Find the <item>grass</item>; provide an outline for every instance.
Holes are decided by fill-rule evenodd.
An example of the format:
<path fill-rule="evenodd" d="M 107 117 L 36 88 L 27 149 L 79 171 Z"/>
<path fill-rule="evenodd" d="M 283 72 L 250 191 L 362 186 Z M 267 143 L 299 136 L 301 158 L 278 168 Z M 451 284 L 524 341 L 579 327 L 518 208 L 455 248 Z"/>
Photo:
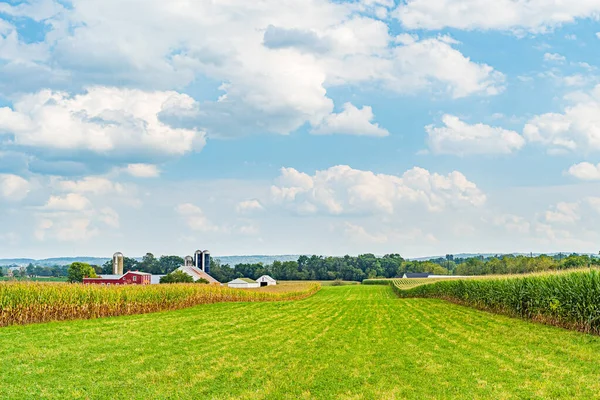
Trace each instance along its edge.
<path fill-rule="evenodd" d="M 398 299 L 389 286 L 358 286 L 325 287 L 312 297 L 301 301 L 260 303 L 220 303 L 161 313 L 0 328 L 0 398 L 21 399 L 345 399 L 592 399 L 600 397 L 600 338 L 475 310 L 435 299 Z"/>
<path fill-rule="evenodd" d="M 316 284 L 316 282 L 304 281 L 279 281 L 276 285 L 266 286 L 255 288 L 245 289 L 251 291 L 266 292 L 275 293 L 298 292 L 306 291 L 312 286 Z"/>

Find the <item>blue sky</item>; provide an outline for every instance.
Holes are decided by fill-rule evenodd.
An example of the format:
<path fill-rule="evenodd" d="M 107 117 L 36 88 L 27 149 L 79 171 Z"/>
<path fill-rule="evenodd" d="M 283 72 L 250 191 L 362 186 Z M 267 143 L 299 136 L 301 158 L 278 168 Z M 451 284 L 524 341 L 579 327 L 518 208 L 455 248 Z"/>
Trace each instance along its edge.
<path fill-rule="evenodd" d="M 0 1 L 0 257 L 104 256 L 118 250 L 133 256 L 148 252 L 185 255 L 196 248 L 209 248 L 216 255 L 305 253 L 344 254 L 397 252 L 410 257 L 461 252 L 598 252 L 600 212 L 600 35 L 600 0 L 564 1 L 408 0 L 357 0 L 353 1 L 297 0 L 168 2 L 147 0 L 142 8 L 135 0 Z"/>

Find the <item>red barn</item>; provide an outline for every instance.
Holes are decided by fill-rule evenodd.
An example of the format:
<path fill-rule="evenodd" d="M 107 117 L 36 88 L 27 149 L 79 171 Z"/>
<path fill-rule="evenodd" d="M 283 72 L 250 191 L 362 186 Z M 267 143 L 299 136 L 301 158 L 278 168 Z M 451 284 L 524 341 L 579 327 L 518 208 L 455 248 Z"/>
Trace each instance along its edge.
<path fill-rule="evenodd" d="M 126 285 L 130 284 L 145 285 L 149 285 L 151 282 L 151 274 L 137 271 L 129 271 L 122 275 L 102 275 L 98 278 L 84 278 L 82 283 L 86 284 L 113 285 Z"/>

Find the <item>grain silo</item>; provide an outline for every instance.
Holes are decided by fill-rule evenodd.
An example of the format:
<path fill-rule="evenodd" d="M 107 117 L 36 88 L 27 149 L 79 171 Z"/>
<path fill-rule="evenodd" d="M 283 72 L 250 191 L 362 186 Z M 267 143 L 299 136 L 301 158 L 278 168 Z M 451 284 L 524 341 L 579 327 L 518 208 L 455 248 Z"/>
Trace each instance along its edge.
<path fill-rule="evenodd" d="M 210 251 L 206 250 L 203 252 L 202 265 L 202 270 L 208 274 L 210 274 Z"/>
<path fill-rule="evenodd" d="M 123 275 L 124 273 L 124 257 L 122 253 L 120 252 L 116 252 L 113 256 L 112 262 L 113 264 L 113 274 L 116 275 Z"/>

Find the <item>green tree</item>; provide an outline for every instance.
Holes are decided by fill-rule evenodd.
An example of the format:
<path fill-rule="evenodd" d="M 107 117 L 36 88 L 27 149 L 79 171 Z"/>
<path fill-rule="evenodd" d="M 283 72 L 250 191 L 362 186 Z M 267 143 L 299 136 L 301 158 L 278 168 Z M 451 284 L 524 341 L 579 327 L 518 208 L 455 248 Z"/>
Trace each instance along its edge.
<path fill-rule="evenodd" d="M 178 256 L 161 256 L 156 264 L 156 272 L 152 270 L 152 273 L 161 274 L 168 274 L 174 271 L 178 268 L 184 265 L 184 259 Z"/>
<path fill-rule="evenodd" d="M 82 282 L 85 277 L 93 278 L 97 277 L 96 273 L 93 267 L 87 263 L 75 262 L 69 266 L 68 271 L 68 281 L 73 283 L 76 282 Z"/>
<path fill-rule="evenodd" d="M 170 273 L 164 276 L 160 279 L 160 284 L 167 283 L 192 283 L 194 282 L 193 278 L 189 275 L 179 270 Z"/>
<path fill-rule="evenodd" d="M 158 268 L 158 261 L 152 253 L 148 253 L 143 257 L 141 262 L 137 263 L 137 267 L 140 271 L 150 273 L 156 272 Z"/>

